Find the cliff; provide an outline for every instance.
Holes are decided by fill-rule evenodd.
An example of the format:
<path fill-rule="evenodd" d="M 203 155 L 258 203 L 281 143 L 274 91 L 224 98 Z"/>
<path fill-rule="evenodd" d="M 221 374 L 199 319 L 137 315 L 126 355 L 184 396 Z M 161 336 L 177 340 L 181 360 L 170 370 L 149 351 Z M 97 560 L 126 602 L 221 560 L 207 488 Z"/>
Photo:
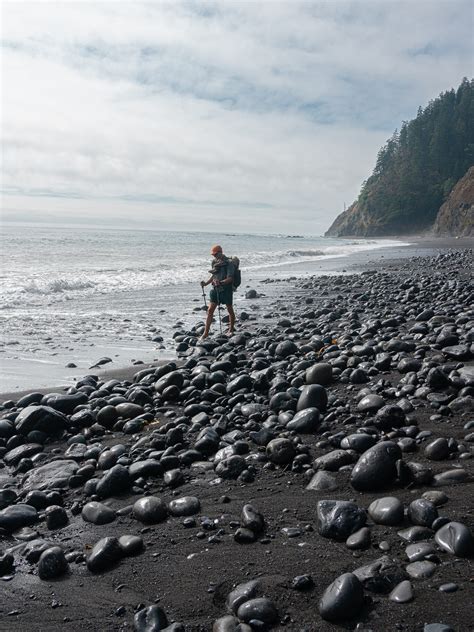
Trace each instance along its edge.
<path fill-rule="evenodd" d="M 457 90 L 449 90 L 428 104 L 423 110 L 420 106 L 416 118 L 403 124 L 379 151 L 373 172 L 363 184 L 357 200 L 345 211 L 339 215 L 327 231 L 325 236 L 382 236 L 411 234 L 432 230 L 439 210 L 445 201 L 447 205 L 435 230 L 455 233 L 460 229 L 464 235 L 473 228 L 468 190 L 469 186 L 466 182 L 461 187 L 463 197 L 448 203 L 447 198 L 453 188 L 465 175 L 474 163 L 474 80 L 464 79 Z"/>
<path fill-rule="evenodd" d="M 464 176 L 458 182 L 453 189 L 445 203 L 441 207 L 439 211 L 432 231 L 437 235 L 469 236 L 474 235 L 474 167 L 471 167 Z"/>

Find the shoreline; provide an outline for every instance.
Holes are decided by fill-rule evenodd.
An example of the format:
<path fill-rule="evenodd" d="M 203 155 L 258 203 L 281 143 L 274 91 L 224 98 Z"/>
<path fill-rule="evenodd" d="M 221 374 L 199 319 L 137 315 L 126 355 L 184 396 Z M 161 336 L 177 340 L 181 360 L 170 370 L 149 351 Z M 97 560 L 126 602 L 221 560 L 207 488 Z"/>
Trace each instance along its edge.
<path fill-rule="evenodd" d="M 78 632 L 86 626 L 93 632 L 132 630 L 136 608 L 160 604 L 174 632 L 225 631 L 226 597 L 236 585 L 255 580 L 255 596 L 266 598 L 277 613 L 267 629 L 278 632 L 308 629 L 326 632 L 357 628 L 422 632 L 425 623 L 443 623 L 459 632 L 470 629 L 470 536 L 462 535 L 467 544 L 453 555 L 438 536 L 447 520 L 472 532 L 474 487 L 473 411 L 474 359 L 468 328 L 474 314 L 469 303 L 469 253 L 450 249 L 412 257 L 360 259 L 358 273 L 302 277 L 274 283 L 275 291 L 245 305 L 249 316 L 232 340 L 214 338 L 196 347 L 199 329 L 177 329 L 176 344 L 183 345 L 180 369 L 175 371 L 166 359 L 146 378 L 129 389 L 132 376 L 146 365 L 104 371 L 78 388 L 81 399 L 52 398 L 44 403 L 65 412 L 63 437 L 48 436 L 48 424 L 34 437 L 18 423 L 26 409 L 0 406 L 4 437 L 0 436 L 0 486 L 6 509 L 0 509 L 0 560 L 12 555 L 0 615 L 23 632 Z M 360 573 L 363 596 L 353 617 L 332 622 L 320 614 L 318 604 L 331 582 L 346 572 Z M 355 513 L 343 521 L 349 531 L 338 536 L 323 528 L 323 502 L 351 501 L 360 513 L 361 525 L 352 524 Z M 374 472 L 361 484 L 355 477 L 365 453 L 391 444 L 401 465 Z M 141 547 L 132 556 L 119 549 L 94 570 L 91 551 L 100 558 L 103 540 L 132 535 Z M 44 547 L 59 547 L 66 555 L 67 571 L 47 579 L 38 577 Z M 389 525 L 367 511 L 380 498 L 396 499 L 406 510 Z M 415 563 L 407 557 L 410 541 L 399 535 L 412 528 L 432 548 Z M 135 501 L 155 496 L 167 507 L 160 518 L 143 517 Z M 414 594 L 408 601 L 394 601 L 388 596 L 402 581 L 409 582 Z M 82 516 L 90 500 L 101 504 L 97 509 L 108 521 L 93 523 Z M 20 509 L 44 497 L 52 495 L 56 509 Z M 242 509 L 250 503 L 261 517 L 258 529 Z M 5 520 L 5 512 L 20 506 L 15 522 Z M 356 532 L 362 540 L 353 548 L 345 539 Z M 317 383 L 310 399 L 302 401 L 304 389 Z M 67 521 L 55 524 L 47 513 L 59 514 Z M 7 438 L 11 432 L 5 424 L 17 426 L 16 439 Z M 377 572 L 366 570 L 373 563 L 382 564 Z M 173 500 L 186 511 L 174 513 Z M 370 583 L 383 582 L 374 593 Z M 452 593 L 439 588 L 453 584 Z M 112 482 L 120 470 L 120 485 Z"/>
<path fill-rule="evenodd" d="M 448 248 L 463 249 L 473 246 L 470 239 L 436 238 L 418 235 L 413 237 L 413 244 L 403 244 L 404 237 L 387 237 L 387 240 L 399 239 L 402 245 L 376 248 L 346 255 L 331 256 L 313 261 L 295 262 L 281 267 L 267 268 L 278 277 L 283 275 L 280 281 L 285 285 L 287 281 L 285 277 L 298 278 L 306 278 L 312 274 L 323 275 L 332 275 L 362 272 L 369 265 L 384 265 L 387 260 L 417 256 L 430 250 L 436 251 Z M 100 370 L 74 369 L 75 376 L 71 376 L 71 368 L 56 366 L 55 371 L 58 375 L 56 385 L 52 379 L 50 385 L 41 384 L 37 387 L 20 385 L 14 388 L 10 387 L 4 388 L 0 385 L 0 402 L 16 398 L 31 392 L 64 392 L 73 387 L 76 381 L 89 372 L 98 372 L 99 378 L 111 371 L 111 376 L 119 378 L 133 374 L 136 365 L 129 365 L 126 357 L 115 361 L 119 365 Z M 157 362 L 161 363 L 176 358 L 173 348 L 156 349 L 150 344 L 146 350 L 146 339 L 137 340 L 142 348 L 136 350 L 135 355 L 155 355 L 162 356 L 162 359 L 144 360 L 144 365 L 149 366 Z M 264 274 L 260 274 L 252 286 L 260 291 L 271 292 L 272 288 L 265 284 L 265 269 Z M 247 279 L 245 290 L 241 287 L 238 308 L 245 312 L 247 302 L 242 299 L 242 293 L 251 287 Z M 108 348 L 107 343 L 102 343 L 101 355 L 113 356 L 113 348 Z M 73 354 L 68 355 L 64 351 L 64 357 L 77 362 L 77 357 Z M 43 376 L 49 365 L 44 364 Z M 15 370 L 21 371 L 22 363 Z M 164 322 L 167 317 L 165 313 L 162 317 Z M 38 366 L 38 371 L 41 366 L 41 361 Z M 0 355 L 0 365 L 2 360 Z"/>

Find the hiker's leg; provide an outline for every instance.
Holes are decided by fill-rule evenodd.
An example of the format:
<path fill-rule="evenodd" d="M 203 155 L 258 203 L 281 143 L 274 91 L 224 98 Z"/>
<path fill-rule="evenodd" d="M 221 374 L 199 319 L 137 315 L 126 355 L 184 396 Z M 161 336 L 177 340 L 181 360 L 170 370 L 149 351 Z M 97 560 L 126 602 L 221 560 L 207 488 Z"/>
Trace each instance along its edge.
<path fill-rule="evenodd" d="M 233 333 L 234 332 L 235 324 L 235 313 L 232 304 L 229 304 L 226 306 L 229 314 L 229 332 Z"/>
<path fill-rule="evenodd" d="M 214 313 L 217 306 L 217 304 L 210 301 L 206 318 L 205 329 L 201 337 L 203 339 L 208 337 L 213 318 Z"/>

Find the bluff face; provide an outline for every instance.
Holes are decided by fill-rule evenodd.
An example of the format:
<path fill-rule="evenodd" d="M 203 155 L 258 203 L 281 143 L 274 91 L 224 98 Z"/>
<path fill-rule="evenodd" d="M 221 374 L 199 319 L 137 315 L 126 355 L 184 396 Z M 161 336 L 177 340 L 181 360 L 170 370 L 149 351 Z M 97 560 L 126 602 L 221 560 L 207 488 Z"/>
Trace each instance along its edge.
<path fill-rule="evenodd" d="M 338 216 L 326 233 L 326 236 L 362 236 L 366 237 L 413 234 L 432 230 L 441 206 L 443 210 L 436 229 L 437 233 L 461 234 L 466 235 L 472 233 L 472 200 L 469 196 L 471 177 L 469 169 L 474 163 L 474 80 L 464 79 L 458 89 L 445 92 L 427 105 L 425 109 L 419 108 L 416 118 L 402 124 L 400 132 L 396 131 L 379 152 L 373 173 L 363 184 L 358 198 L 348 209 Z M 453 200 L 447 200 L 452 190 Z M 461 188 L 455 195 L 459 181 Z"/>
<path fill-rule="evenodd" d="M 433 232 L 437 235 L 469 236 L 474 235 L 474 167 L 471 167 L 462 179 L 461 178 L 453 189 L 445 203 L 440 208 L 434 225 Z"/>

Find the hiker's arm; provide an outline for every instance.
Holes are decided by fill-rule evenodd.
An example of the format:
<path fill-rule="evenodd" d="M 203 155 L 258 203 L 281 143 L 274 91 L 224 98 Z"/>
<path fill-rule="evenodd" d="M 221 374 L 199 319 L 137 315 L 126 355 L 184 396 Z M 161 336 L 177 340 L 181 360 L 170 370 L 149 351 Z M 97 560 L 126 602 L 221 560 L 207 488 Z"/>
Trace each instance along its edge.
<path fill-rule="evenodd" d="M 228 285 L 233 283 L 233 276 L 228 275 L 225 279 L 220 282 L 220 285 Z"/>
<path fill-rule="evenodd" d="M 212 282 L 213 278 L 212 276 L 207 280 L 209 281 L 201 281 L 201 286 L 204 287 L 208 285 Z"/>

